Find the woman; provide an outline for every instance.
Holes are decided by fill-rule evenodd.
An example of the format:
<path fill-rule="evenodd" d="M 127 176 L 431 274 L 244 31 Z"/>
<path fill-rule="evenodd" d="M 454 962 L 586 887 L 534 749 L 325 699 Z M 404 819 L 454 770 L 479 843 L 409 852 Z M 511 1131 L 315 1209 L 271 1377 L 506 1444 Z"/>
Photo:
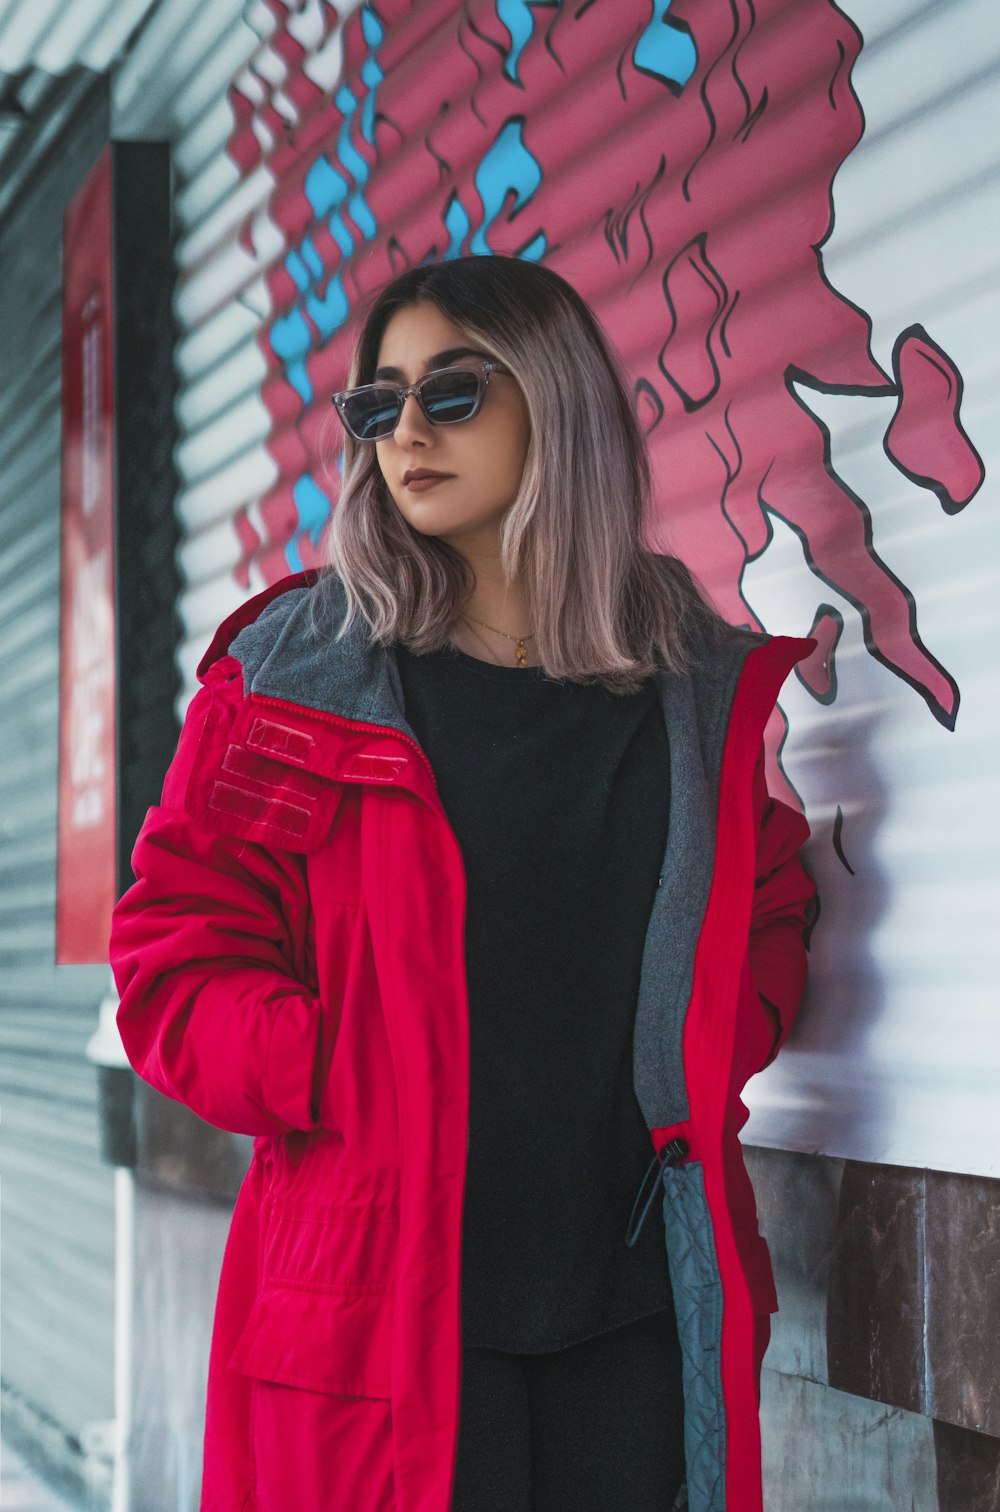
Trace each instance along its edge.
<path fill-rule="evenodd" d="M 160 807 L 150 812 L 134 852 L 137 882 L 117 907 L 112 943 L 124 1043 L 137 1072 L 214 1124 L 255 1136 L 254 1159 L 238 1200 L 221 1279 L 209 1378 L 203 1512 L 667 1512 L 685 1476 L 692 1510 L 750 1512 L 761 1505 L 756 1389 L 774 1291 L 738 1142 L 744 1082 L 775 1054 L 801 999 L 812 885 L 798 859 L 806 822 L 766 795 L 760 738 L 783 678 L 813 644 L 732 631 L 706 606 L 681 563 L 643 549 L 649 470 L 626 390 L 598 324 L 572 288 L 545 267 L 497 256 L 412 268 L 383 289 L 364 319 L 346 391 L 333 397 L 346 433 L 344 480 L 331 531 L 332 570 L 279 583 L 230 618 L 209 648 Z"/>

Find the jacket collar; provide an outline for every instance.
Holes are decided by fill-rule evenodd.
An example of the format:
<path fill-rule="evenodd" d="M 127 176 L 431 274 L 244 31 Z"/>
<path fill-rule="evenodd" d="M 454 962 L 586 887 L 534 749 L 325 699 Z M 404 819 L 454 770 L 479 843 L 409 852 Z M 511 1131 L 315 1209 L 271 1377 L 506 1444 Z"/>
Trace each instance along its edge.
<path fill-rule="evenodd" d="M 201 678 L 214 661 L 228 653 L 242 665 L 245 694 L 275 699 L 340 719 L 396 732 L 419 747 L 418 736 L 407 721 L 397 663 L 392 649 L 372 643 L 365 620 L 357 616 L 342 639 L 335 638 L 347 611 L 347 594 L 336 574 L 312 572 L 286 577 L 243 605 L 221 625 L 197 672 Z M 705 649 L 688 680 L 664 670 L 656 674 L 669 731 L 672 705 L 694 693 L 702 754 L 723 742 L 734 690 L 750 651 L 766 647 L 771 668 L 764 681 L 774 685 L 767 711 L 789 669 L 815 647 L 814 640 L 779 637 L 736 629 L 717 646 Z"/>
<path fill-rule="evenodd" d="M 198 670 L 200 678 L 212 663 L 227 652 L 242 664 L 245 694 L 273 698 L 350 721 L 394 730 L 417 744 L 417 736 L 405 718 L 402 689 L 393 652 L 372 642 L 365 621 L 358 616 L 343 639 L 335 638 L 347 611 L 347 595 L 340 580 L 334 574 L 323 574 L 324 588 L 317 592 L 318 575 L 303 573 L 284 579 L 244 605 L 221 626 Z"/>

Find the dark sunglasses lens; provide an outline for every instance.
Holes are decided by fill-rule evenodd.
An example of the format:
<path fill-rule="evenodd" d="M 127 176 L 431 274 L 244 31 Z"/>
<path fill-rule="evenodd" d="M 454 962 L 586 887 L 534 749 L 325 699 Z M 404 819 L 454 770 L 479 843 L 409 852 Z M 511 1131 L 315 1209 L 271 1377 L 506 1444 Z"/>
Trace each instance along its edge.
<path fill-rule="evenodd" d="M 387 437 L 392 435 L 399 421 L 401 410 L 397 391 L 390 388 L 376 388 L 364 393 L 355 395 L 347 399 L 343 406 L 343 413 L 352 432 L 361 439 L 370 441 Z"/>
<path fill-rule="evenodd" d="M 470 418 L 476 411 L 479 391 L 479 379 L 477 373 L 457 371 L 430 379 L 421 386 L 420 392 L 424 408 L 431 419 L 438 424 L 456 423 Z"/>

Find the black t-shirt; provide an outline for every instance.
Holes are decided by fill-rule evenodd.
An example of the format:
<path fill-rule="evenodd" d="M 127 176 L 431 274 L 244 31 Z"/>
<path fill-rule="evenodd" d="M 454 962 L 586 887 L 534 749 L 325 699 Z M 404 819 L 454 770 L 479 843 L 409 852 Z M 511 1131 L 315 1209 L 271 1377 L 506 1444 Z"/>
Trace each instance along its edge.
<path fill-rule="evenodd" d="M 417 656 L 400 643 L 396 648 L 407 717 L 430 761 L 444 808 L 461 848 L 467 877 L 466 958 L 470 1022 L 470 1114 L 462 1264 L 463 1343 L 527 1353 L 555 1350 L 655 1312 L 671 1303 L 661 1209 L 656 1203 L 633 1249 L 624 1243 L 633 1201 L 653 1153 L 632 1081 L 632 1039 L 643 943 L 665 849 L 669 806 L 668 744 L 659 698 L 652 681 L 632 696 L 549 678 L 541 668 L 498 667 L 453 648 Z"/>

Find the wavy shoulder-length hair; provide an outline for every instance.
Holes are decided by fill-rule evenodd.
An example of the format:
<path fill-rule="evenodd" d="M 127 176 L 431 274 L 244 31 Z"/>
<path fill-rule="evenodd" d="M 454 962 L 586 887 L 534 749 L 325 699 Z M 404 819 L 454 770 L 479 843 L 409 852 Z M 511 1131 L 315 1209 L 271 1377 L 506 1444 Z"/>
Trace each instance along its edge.
<path fill-rule="evenodd" d="M 677 558 L 648 551 L 642 536 L 650 511 L 650 471 L 646 449 L 618 363 L 594 314 L 569 283 L 549 268 L 511 256 L 470 256 L 408 269 L 380 289 L 367 310 L 350 363 L 348 387 L 373 382 L 385 329 L 397 310 L 427 300 L 460 329 L 471 344 L 502 363 L 521 386 L 529 414 L 530 438 L 519 490 L 501 519 L 500 562 L 507 581 L 518 580 L 524 594 L 539 664 L 553 677 L 601 684 L 616 693 L 633 692 L 659 665 L 680 673 L 689 669 L 694 643 L 723 636 L 728 628 L 703 597 L 688 569 Z M 473 571 L 463 556 L 444 541 L 415 531 L 396 507 L 382 479 L 375 448 L 347 436 L 344 440 L 343 480 L 329 531 L 329 566 L 346 591 L 347 611 L 336 638 L 340 639 L 359 615 L 381 645 L 400 640 L 417 653 L 443 648 L 476 586 Z M 317 609 L 325 603 L 322 581 Z"/>

